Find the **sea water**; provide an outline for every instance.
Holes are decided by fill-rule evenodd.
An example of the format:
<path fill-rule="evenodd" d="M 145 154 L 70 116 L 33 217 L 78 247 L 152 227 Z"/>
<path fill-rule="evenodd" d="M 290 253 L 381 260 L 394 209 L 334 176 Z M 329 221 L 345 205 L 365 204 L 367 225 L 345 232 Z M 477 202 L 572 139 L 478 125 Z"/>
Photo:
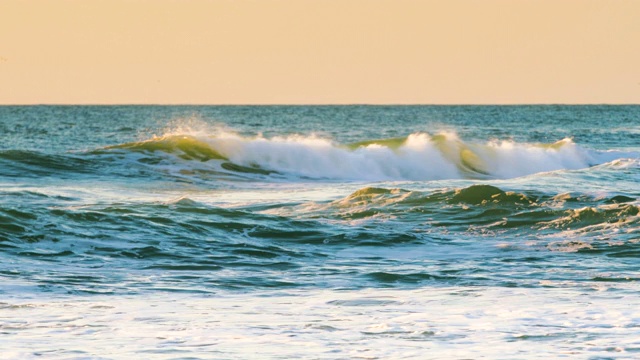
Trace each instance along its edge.
<path fill-rule="evenodd" d="M 1 106 L 0 111 L 0 357 L 8 359 L 42 358 L 65 359 L 190 359 L 303 358 L 309 359 L 574 358 L 639 358 L 640 349 L 640 106 Z"/>

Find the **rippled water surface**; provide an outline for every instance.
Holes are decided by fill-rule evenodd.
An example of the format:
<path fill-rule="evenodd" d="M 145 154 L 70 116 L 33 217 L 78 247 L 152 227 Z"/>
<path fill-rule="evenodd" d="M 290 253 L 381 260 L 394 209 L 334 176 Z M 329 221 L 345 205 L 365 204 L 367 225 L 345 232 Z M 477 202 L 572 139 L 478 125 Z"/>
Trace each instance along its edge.
<path fill-rule="evenodd" d="M 0 358 L 203 358 L 378 358 L 638 358 L 640 352 L 640 106 L 2 106 L 0 118 Z"/>

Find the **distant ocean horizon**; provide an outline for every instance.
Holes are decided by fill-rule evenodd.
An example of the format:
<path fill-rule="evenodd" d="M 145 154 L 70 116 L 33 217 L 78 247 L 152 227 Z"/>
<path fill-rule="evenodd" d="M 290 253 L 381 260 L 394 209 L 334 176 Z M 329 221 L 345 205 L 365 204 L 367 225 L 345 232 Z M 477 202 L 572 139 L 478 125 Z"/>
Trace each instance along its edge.
<path fill-rule="evenodd" d="M 640 106 L 640 103 L 630 102 L 577 103 L 563 102 L 517 103 L 392 103 L 394 102 L 384 103 L 352 102 L 320 103 L 230 103 L 187 103 L 183 102 L 171 103 L 135 102 L 75 103 L 73 102 L 67 103 L 43 102 L 41 103 L 0 103 L 0 107 L 24 107 L 45 106 L 56 107 L 61 106 L 84 107 L 117 107 L 121 106 L 158 107 L 208 107 L 212 108 L 217 107 L 355 107 L 359 106 L 380 107 L 492 107 L 517 107 L 530 106 L 545 107 L 550 106 L 573 107 L 597 107 Z"/>
<path fill-rule="evenodd" d="M 341 358 L 388 359 L 492 358 L 525 359 L 545 357 L 637 358 L 640 354 L 640 105 L 564 105 L 560 104 L 500 105 L 143 105 L 40 105 L 0 105 L 0 358 L 102 358 L 225 359 L 268 358 L 336 359 Z"/>

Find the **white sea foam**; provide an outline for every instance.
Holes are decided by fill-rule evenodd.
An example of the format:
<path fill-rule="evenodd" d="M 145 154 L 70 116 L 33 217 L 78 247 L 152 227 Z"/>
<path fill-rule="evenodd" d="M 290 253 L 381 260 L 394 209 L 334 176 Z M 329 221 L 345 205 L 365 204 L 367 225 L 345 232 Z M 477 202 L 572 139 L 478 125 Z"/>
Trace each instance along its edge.
<path fill-rule="evenodd" d="M 405 145 L 396 150 L 381 145 L 373 144 L 352 150 L 338 145 L 329 140 L 315 137 L 305 137 L 299 136 L 267 138 L 259 137 L 251 139 L 226 134 L 208 140 L 212 147 L 235 163 L 247 166 L 257 165 L 262 168 L 303 177 L 335 179 L 368 180 L 386 180 L 405 179 L 410 180 L 456 178 L 461 176 L 454 164 L 447 162 L 426 135 L 420 134 L 409 137 Z"/>
<path fill-rule="evenodd" d="M 640 319 L 637 310 L 639 303 L 633 283 L 541 281 L 541 288 L 443 287 L 428 287 L 420 289 L 374 289 L 355 291 L 310 290 L 273 294 L 217 294 L 213 296 L 158 295 L 151 297 L 69 297 L 62 299 L 3 299 L 0 310 L 4 320 L 0 327 L 7 346 L 0 359 L 35 358 L 45 353 L 48 358 L 99 357 L 109 353 L 110 358 L 172 357 L 177 353 L 185 357 L 255 358 L 346 358 L 383 359 L 500 358 L 555 358 L 567 353 L 580 358 L 635 358 L 638 352 L 637 330 Z M 618 296 L 608 295 L 613 290 Z"/>

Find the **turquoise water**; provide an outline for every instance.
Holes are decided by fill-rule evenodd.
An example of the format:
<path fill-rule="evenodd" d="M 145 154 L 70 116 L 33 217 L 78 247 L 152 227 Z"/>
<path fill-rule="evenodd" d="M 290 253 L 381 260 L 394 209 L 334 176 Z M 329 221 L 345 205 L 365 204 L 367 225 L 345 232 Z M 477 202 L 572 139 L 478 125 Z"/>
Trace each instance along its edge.
<path fill-rule="evenodd" d="M 206 358 L 364 358 L 368 359 L 413 358 L 638 358 L 640 349 L 640 106 L 1 106 L 0 117 L 0 358 Z"/>

